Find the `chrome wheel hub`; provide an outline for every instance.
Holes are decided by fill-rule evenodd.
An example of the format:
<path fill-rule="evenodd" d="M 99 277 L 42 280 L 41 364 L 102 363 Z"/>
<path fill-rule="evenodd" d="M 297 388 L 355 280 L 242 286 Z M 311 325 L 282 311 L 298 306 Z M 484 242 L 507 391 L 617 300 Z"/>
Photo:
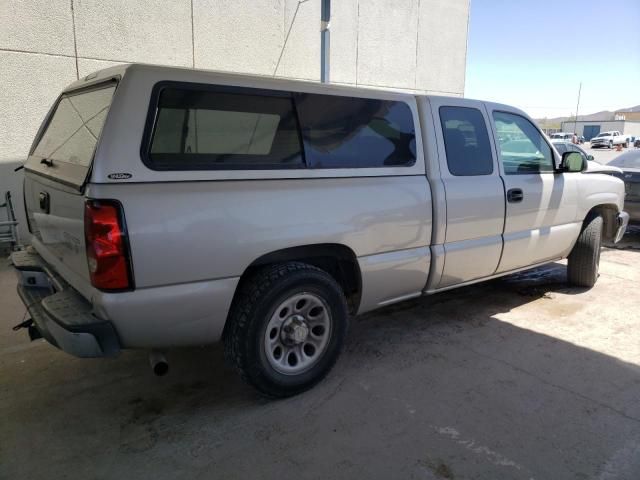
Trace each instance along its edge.
<path fill-rule="evenodd" d="M 283 325 L 281 329 L 281 335 L 283 342 L 288 345 L 296 345 L 304 342 L 307 338 L 309 334 L 309 328 L 303 316 L 299 315 L 293 315 L 283 322 Z"/>
<path fill-rule="evenodd" d="M 331 314 L 327 304 L 322 298 L 312 293 L 303 292 L 295 294 L 284 300 L 274 311 L 265 331 L 264 340 L 264 346 L 266 357 L 270 365 L 279 373 L 293 375 L 299 374 L 307 370 L 317 363 L 327 348 L 331 332 Z"/>

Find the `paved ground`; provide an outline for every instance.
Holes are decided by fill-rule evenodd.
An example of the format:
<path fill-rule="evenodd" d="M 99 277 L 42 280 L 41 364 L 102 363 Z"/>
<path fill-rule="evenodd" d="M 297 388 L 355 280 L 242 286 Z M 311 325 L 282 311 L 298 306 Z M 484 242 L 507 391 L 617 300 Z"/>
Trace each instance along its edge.
<path fill-rule="evenodd" d="M 600 279 L 594 289 L 586 291 L 566 287 L 564 265 L 556 264 L 524 274 L 400 304 L 353 321 L 345 352 L 330 376 L 314 390 L 292 399 L 270 402 L 259 397 L 222 366 L 221 348 L 175 350 L 170 356 L 173 371 L 165 378 L 152 377 L 145 352 L 128 352 L 113 360 L 79 360 L 66 355 L 41 342 L 28 343 L 23 334 L 12 333 L 9 327 L 19 321 L 24 313 L 14 292 L 14 279 L 5 266 L 0 271 L 0 479 L 256 479 L 260 478 L 337 479 L 628 479 L 640 479 L 640 230 L 635 231 L 621 248 L 603 251 Z"/>
<path fill-rule="evenodd" d="M 614 149 L 602 148 L 591 148 L 589 142 L 587 142 L 580 146 L 588 153 L 594 156 L 594 160 L 602 164 L 606 164 L 618 156 L 625 152 L 629 150 L 633 150 L 635 147 L 625 148 L 619 152 Z"/>

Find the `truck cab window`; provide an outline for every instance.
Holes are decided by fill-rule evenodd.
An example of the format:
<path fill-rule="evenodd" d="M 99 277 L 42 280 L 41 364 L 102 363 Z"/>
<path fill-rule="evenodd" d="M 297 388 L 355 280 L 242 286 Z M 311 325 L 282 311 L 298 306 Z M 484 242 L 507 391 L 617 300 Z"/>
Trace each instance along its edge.
<path fill-rule="evenodd" d="M 451 174 L 457 176 L 468 176 L 489 175 L 493 173 L 493 161 L 488 134 L 484 118 L 478 109 L 465 107 L 441 107 L 439 111 L 445 146 L 448 167 Z"/>
<path fill-rule="evenodd" d="M 554 171 L 553 157 L 551 149 L 535 126 L 530 121 L 518 115 L 504 112 L 494 111 L 493 115 L 499 146 L 499 151 L 505 174 L 526 174 L 550 172 Z"/>
<path fill-rule="evenodd" d="M 413 165 L 416 160 L 416 139 L 412 110 L 406 102 L 368 98 L 302 93 L 295 94 L 296 107 L 300 120 L 306 160 L 310 168 L 361 168 L 406 167 Z"/>

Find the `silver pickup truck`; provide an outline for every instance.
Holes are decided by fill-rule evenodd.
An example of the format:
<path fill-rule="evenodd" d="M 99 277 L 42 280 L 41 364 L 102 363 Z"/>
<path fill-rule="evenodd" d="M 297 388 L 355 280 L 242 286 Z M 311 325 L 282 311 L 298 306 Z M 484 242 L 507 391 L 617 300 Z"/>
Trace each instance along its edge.
<path fill-rule="evenodd" d="M 98 71 L 70 85 L 55 102 L 36 136 L 25 166 L 24 194 L 33 246 L 11 257 L 19 278 L 18 291 L 32 317 L 19 326 L 78 357 L 111 356 L 126 348 L 149 348 L 156 373 L 167 371 L 163 351 L 172 347 L 224 342 L 226 357 L 249 383 L 268 396 L 288 396 L 310 388 L 331 369 L 344 343 L 349 317 L 413 297 L 431 294 L 568 258 L 568 282 L 591 288 L 597 280 L 601 240 L 619 241 L 629 218 L 623 210 L 624 183 L 608 175 L 582 175 L 586 163 L 578 153 L 568 152 L 561 157 L 541 131 L 522 111 L 503 105 L 467 99 L 430 96 L 156 66 L 130 65 Z"/>

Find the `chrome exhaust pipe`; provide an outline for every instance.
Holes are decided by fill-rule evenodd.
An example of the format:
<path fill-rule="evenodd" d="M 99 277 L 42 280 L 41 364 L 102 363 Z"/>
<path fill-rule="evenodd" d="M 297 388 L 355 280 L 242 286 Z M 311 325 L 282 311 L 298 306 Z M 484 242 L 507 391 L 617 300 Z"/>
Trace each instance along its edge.
<path fill-rule="evenodd" d="M 163 376 L 167 374 L 169 369 L 169 365 L 167 360 L 164 354 L 160 351 L 156 350 L 152 350 L 149 354 L 149 360 L 152 370 L 156 376 Z"/>

